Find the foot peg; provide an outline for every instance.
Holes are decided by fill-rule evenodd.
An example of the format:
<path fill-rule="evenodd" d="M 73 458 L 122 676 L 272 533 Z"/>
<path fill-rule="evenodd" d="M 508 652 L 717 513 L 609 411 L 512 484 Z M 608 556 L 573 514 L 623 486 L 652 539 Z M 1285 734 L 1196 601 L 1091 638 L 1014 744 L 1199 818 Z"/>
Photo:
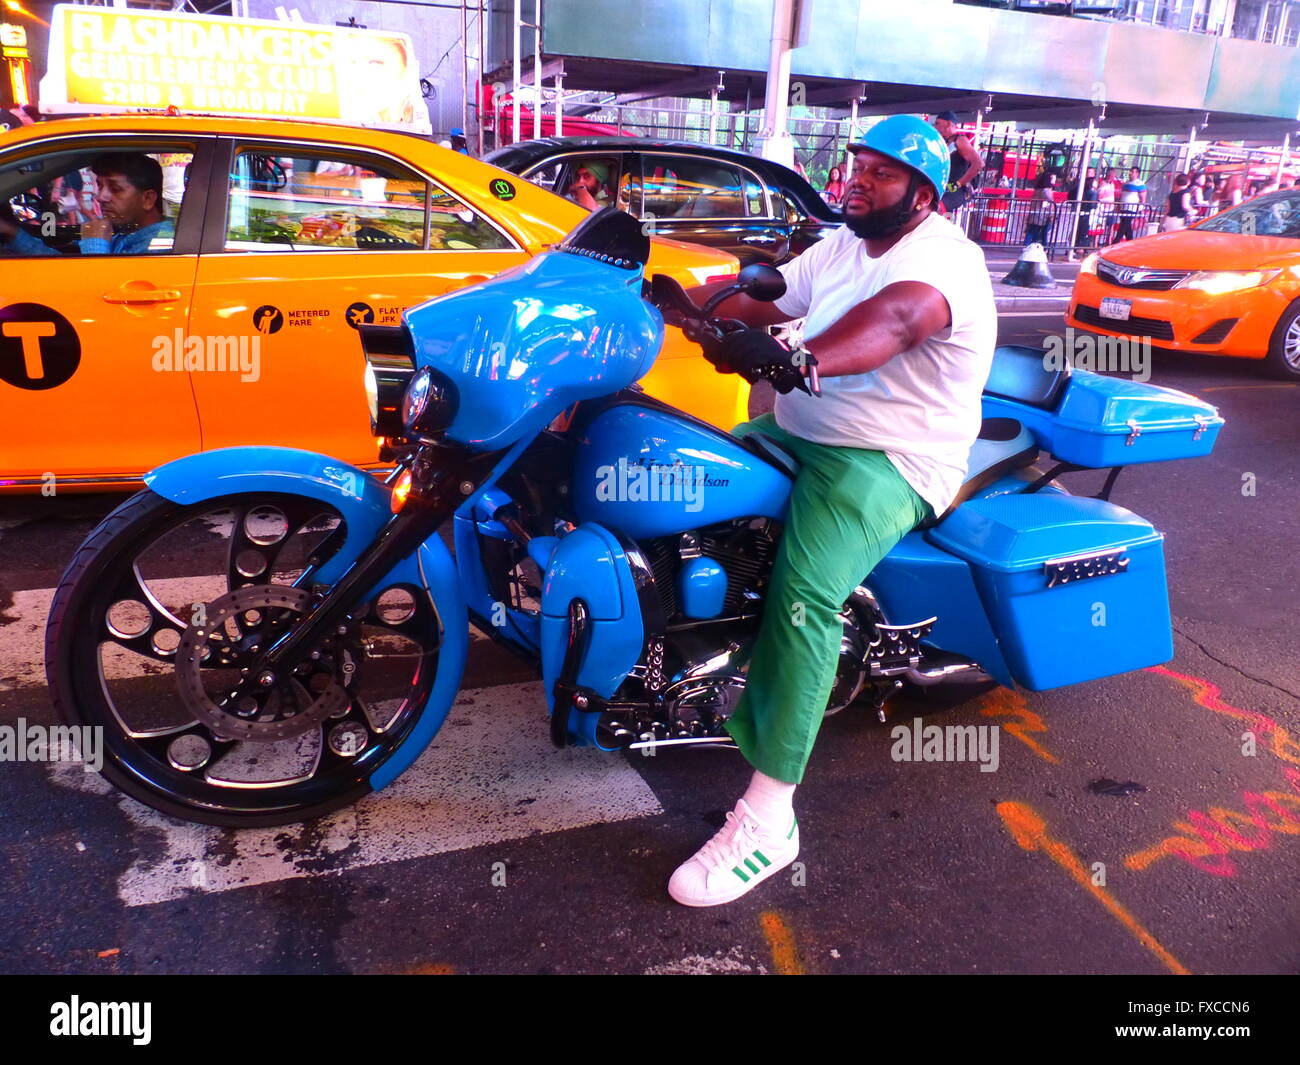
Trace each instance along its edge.
<path fill-rule="evenodd" d="M 899 676 L 919 667 L 922 657 L 921 641 L 926 638 L 937 621 L 937 616 L 924 621 L 905 625 L 875 624 L 873 638 L 867 649 L 866 663 L 871 678 L 885 678 Z"/>

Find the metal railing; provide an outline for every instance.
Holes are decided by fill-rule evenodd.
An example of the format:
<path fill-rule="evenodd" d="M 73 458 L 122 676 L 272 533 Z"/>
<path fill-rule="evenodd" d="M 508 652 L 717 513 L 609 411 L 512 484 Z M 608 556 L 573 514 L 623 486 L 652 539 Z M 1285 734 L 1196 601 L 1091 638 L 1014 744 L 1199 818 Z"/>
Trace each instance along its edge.
<path fill-rule="evenodd" d="M 951 217 L 970 239 L 986 247 L 1004 246 L 1015 251 L 1030 243 L 1042 243 L 1050 258 L 1060 257 L 1071 251 L 1097 248 L 1157 232 L 1164 215 L 1164 203 L 1129 204 L 1071 200 L 1049 203 L 1040 200 L 1012 198 L 1007 192 L 994 191 L 977 193 Z"/>

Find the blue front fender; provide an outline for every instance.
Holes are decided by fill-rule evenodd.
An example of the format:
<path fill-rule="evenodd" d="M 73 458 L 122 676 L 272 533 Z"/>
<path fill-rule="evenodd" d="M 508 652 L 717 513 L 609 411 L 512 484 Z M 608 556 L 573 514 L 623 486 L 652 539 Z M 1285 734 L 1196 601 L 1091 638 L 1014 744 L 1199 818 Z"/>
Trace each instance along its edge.
<path fill-rule="evenodd" d="M 280 493 L 314 498 L 335 508 L 346 523 L 348 534 L 342 549 L 312 576 L 320 583 L 333 584 L 372 542 L 391 517 L 388 490 L 368 473 L 341 461 L 306 450 L 248 445 L 195 454 L 160 466 L 144 477 L 148 489 L 178 504 L 189 505 L 231 495 Z M 383 585 L 397 581 L 426 589 L 440 621 L 440 642 L 436 680 L 420 718 L 405 743 L 371 776 L 370 784 L 376 790 L 390 783 L 417 758 L 442 725 L 459 689 L 468 649 L 468 621 L 465 601 L 452 556 L 436 533 L 421 545 L 418 554 L 406 558 L 386 576 Z"/>

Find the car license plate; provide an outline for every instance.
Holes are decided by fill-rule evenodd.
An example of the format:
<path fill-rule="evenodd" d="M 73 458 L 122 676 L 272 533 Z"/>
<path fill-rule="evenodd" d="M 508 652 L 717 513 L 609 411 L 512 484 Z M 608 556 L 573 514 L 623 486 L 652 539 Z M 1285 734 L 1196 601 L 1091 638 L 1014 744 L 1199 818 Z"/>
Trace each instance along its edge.
<path fill-rule="evenodd" d="M 1131 316 L 1132 300 L 1107 297 L 1101 300 L 1099 312 L 1102 317 L 1118 320 L 1127 320 Z"/>

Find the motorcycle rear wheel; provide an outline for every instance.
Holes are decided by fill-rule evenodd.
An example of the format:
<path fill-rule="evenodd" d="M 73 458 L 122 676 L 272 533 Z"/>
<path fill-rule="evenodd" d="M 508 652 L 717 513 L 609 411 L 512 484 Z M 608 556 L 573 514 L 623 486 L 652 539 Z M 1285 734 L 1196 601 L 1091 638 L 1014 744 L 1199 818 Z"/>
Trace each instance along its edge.
<path fill-rule="evenodd" d="M 283 634 L 324 589 L 311 581 L 322 562 L 342 550 L 356 553 L 341 515 L 319 499 L 288 494 L 248 493 L 182 506 L 145 489 L 121 505 L 93 531 L 74 557 L 54 594 L 46 636 L 46 671 L 54 707 L 65 725 L 102 727 L 103 777 L 122 791 L 155 810 L 183 820 L 226 827 L 267 827 L 309 820 L 356 801 L 372 790 L 369 779 L 404 743 L 421 714 L 439 671 L 440 619 L 425 589 L 401 581 L 383 585 L 290 676 L 274 679 L 260 695 L 231 698 L 259 647 Z"/>

